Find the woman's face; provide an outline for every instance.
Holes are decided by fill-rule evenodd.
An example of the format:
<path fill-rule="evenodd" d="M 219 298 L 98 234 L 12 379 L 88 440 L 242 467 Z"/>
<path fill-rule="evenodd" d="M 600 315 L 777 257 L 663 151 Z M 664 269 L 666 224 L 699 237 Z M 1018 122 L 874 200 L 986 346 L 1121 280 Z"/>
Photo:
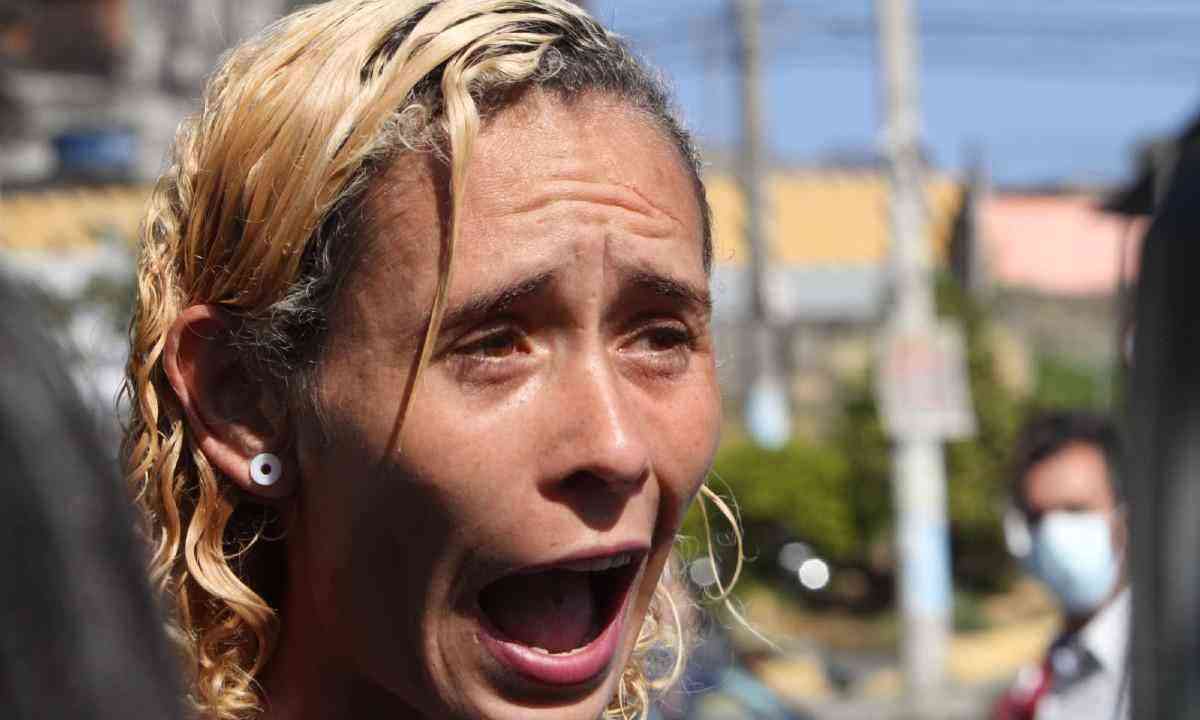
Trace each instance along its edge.
<path fill-rule="evenodd" d="M 717 442 L 719 415 L 699 205 L 677 150 L 649 121 L 613 101 L 591 96 L 567 105 L 538 93 L 494 118 L 478 139 L 470 165 L 444 323 L 396 444 L 392 432 L 418 354 L 435 290 L 446 197 L 436 190 L 430 163 L 405 158 L 369 200 L 371 248 L 343 287 L 318 384 L 327 429 L 299 431 L 301 483 L 289 538 L 291 593 L 308 593 L 288 605 L 310 608 L 310 621 L 284 615 L 285 635 L 306 621 L 336 665 L 379 693 L 430 717 L 595 718 L 612 697 L 686 508 L 707 473 Z"/>

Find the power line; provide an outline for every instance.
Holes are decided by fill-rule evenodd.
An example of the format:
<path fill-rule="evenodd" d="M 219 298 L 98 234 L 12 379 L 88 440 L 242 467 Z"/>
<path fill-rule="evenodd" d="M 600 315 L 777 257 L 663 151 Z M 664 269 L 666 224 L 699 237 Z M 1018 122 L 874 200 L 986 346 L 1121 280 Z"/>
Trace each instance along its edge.
<path fill-rule="evenodd" d="M 1173 41 L 1192 51 L 1200 50 L 1194 39 L 1200 32 L 1200 12 L 1183 17 L 1144 17 L 1136 13 L 1118 16 L 999 12 L 993 10 L 984 14 L 940 11 L 926 13 L 921 20 L 921 35 L 924 42 L 946 38 L 976 41 L 986 38 L 1011 39 L 1036 39 L 1057 43 L 1072 41 L 1097 48 L 1109 45 L 1125 47 L 1132 41 L 1141 41 L 1161 47 L 1163 43 Z M 825 37 L 873 43 L 874 28 L 870 15 L 830 11 L 817 5 L 810 8 L 774 3 L 770 13 L 764 13 L 764 30 L 776 36 L 786 33 L 795 38 Z M 688 44 L 698 30 L 711 43 L 732 43 L 725 16 L 717 12 L 689 12 L 660 17 L 655 22 L 622 28 L 635 43 L 654 47 Z"/>
<path fill-rule="evenodd" d="M 1064 79 L 1093 78 L 1101 75 L 1124 78 L 1200 79 L 1200 47 L 1192 41 L 1193 28 L 1177 26 L 1170 32 L 1132 27 L 1123 34 L 1092 34 L 1094 26 L 1063 32 L 1032 24 L 989 25 L 987 19 L 967 21 L 942 18 L 932 20 L 933 30 L 925 32 L 926 70 L 962 69 L 1008 75 L 1053 74 Z M 868 68 L 873 62 L 874 44 L 870 26 L 852 18 L 832 21 L 813 18 L 805 20 L 796 8 L 788 8 L 763 23 L 770 31 L 764 39 L 765 60 L 773 66 L 800 67 Z M 728 33 L 722 32 L 725 20 L 714 13 L 692 13 L 664 20 L 659 26 L 641 27 L 628 34 L 632 43 L 658 62 L 694 60 L 700 54 L 705 63 L 732 64 L 733 43 Z M 1195 34 L 1200 34 L 1200 23 L 1196 23 Z"/>

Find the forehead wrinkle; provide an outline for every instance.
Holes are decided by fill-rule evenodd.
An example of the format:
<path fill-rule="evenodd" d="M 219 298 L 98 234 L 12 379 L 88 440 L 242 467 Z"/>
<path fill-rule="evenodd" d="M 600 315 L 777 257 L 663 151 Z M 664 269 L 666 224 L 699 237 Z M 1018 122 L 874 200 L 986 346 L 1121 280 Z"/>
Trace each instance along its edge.
<path fill-rule="evenodd" d="M 575 178 L 560 178 L 538 184 L 536 189 L 520 201 L 512 201 L 504 204 L 500 211 L 509 215 L 535 214 L 561 203 L 587 203 L 616 208 L 640 220 L 639 229 L 650 237 L 656 238 L 667 237 L 686 227 L 680 219 L 649 201 L 644 195 L 635 188 L 627 185 L 592 181 Z"/>
<path fill-rule="evenodd" d="M 622 97 L 600 90 L 585 90 L 580 95 L 566 97 L 535 87 L 525 99 L 487 119 L 484 137 L 505 131 L 496 124 L 506 121 L 519 130 L 532 131 L 543 136 L 552 137 L 562 130 L 560 119 L 552 110 L 565 111 L 581 124 L 574 140 L 614 137 L 613 122 L 616 118 L 628 120 L 650 131 L 652 138 L 649 143 L 635 141 L 635 150 L 650 151 L 661 149 L 671 161 L 657 168 L 657 183 L 665 184 L 670 182 L 664 175 L 676 173 L 683 179 L 687 194 L 692 195 L 689 169 L 670 136 L 656 119 Z M 608 179 L 587 175 L 579 166 L 578 147 L 556 147 L 553 142 L 544 149 L 546 156 L 543 160 L 556 167 L 544 181 L 562 180 L 604 185 Z M 681 225 L 685 223 L 632 184 L 613 182 L 609 186 L 629 191 L 636 197 L 628 203 L 627 208 L 646 215 L 661 214 Z M 488 148 L 504 165 L 515 167 L 527 166 L 530 160 L 518 147 L 506 144 L 496 148 Z M 626 147 L 616 153 L 601 151 L 590 158 L 611 170 L 619 170 L 626 165 L 624 154 L 631 149 Z M 501 193 L 508 190 L 507 186 L 499 189 Z"/>

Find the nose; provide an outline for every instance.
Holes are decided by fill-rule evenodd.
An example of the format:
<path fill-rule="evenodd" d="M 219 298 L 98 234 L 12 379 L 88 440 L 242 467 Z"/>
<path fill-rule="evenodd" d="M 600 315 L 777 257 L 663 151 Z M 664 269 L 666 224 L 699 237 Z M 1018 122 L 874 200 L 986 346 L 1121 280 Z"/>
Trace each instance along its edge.
<path fill-rule="evenodd" d="M 614 497 L 626 497 L 635 493 L 644 485 L 650 473 L 650 452 L 641 419 L 638 415 L 634 388 L 624 387 L 618 371 L 601 357 L 581 358 L 557 379 L 556 402 L 551 415 L 545 484 L 545 490 L 577 496 L 593 496 L 599 492 Z"/>

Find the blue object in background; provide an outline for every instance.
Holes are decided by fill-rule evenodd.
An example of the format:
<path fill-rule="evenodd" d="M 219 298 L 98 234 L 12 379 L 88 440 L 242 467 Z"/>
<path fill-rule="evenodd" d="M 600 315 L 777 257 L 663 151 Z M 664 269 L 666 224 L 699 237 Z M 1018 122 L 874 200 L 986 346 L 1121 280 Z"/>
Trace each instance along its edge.
<path fill-rule="evenodd" d="M 52 140 L 58 162 L 58 174 L 63 177 L 117 180 L 129 178 L 133 173 L 137 156 L 138 140 L 136 133 L 132 128 L 117 126 L 110 127 L 78 128 L 59 133 Z"/>
<path fill-rule="evenodd" d="M 748 432 L 755 443 L 762 447 L 773 450 L 778 450 L 784 447 L 790 439 L 792 430 L 791 417 L 786 385 L 781 379 L 768 376 L 760 377 L 751 386 L 746 404 L 746 423 Z"/>

